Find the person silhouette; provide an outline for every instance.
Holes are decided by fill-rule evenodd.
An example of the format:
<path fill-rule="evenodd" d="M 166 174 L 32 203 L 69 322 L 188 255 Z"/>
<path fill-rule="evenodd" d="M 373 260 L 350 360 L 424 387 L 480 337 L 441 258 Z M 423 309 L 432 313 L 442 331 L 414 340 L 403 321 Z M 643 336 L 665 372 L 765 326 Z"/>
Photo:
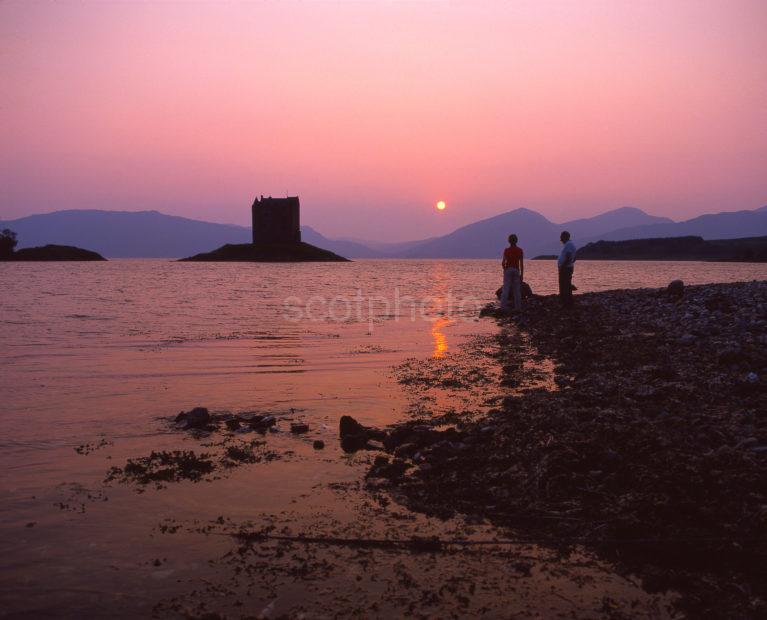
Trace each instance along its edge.
<path fill-rule="evenodd" d="M 510 292 L 513 296 L 514 302 L 514 310 L 517 312 L 521 311 L 521 283 L 523 278 L 524 270 L 523 250 L 517 246 L 518 238 L 516 234 L 510 234 L 508 238 L 509 247 L 505 248 L 502 259 L 503 279 L 503 285 L 501 295 L 501 310 L 505 312 L 509 312 L 509 300 Z"/>
<path fill-rule="evenodd" d="M 573 305 L 573 297 L 572 293 L 573 289 L 572 280 L 576 255 L 576 248 L 574 244 L 570 239 L 570 233 L 564 230 L 559 237 L 563 247 L 557 261 L 558 268 L 559 294 L 560 301 L 563 307 L 568 308 Z"/>

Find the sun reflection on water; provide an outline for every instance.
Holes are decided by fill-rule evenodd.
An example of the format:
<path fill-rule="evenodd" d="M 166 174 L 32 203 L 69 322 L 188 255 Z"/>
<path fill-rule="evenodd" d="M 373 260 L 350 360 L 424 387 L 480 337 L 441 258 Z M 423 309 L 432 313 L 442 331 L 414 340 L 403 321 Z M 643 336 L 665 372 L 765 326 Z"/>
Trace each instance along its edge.
<path fill-rule="evenodd" d="M 441 330 L 445 326 L 450 324 L 453 320 L 442 317 L 435 320 L 432 326 L 431 333 L 434 340 L 434 348 L 432 356 L 434 358 L 442 358 L 448 350 L 448 344 L 446 336 Z"/>

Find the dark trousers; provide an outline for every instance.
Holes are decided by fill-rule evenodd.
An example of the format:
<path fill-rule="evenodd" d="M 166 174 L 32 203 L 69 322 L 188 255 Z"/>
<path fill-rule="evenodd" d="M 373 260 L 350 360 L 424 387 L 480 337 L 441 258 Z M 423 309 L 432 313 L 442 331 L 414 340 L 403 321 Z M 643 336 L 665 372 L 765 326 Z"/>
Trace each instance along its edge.
<path fill-rule="evenodd" d="M 572 287 L 573 267 L 564 267 L 559 269 L 559 295 L 561 303 L 564 307 L 569 307 L 573 305 Z"/>

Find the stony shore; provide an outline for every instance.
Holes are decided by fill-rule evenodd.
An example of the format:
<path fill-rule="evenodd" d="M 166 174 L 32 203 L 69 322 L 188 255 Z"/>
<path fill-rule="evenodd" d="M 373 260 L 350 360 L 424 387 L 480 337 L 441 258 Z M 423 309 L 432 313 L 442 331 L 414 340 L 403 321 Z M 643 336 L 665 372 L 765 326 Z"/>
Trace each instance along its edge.
<path fill-rule="evenodd" d="M 368 475 L 369 487 L 386 490 L 412 509 L 445 516 L 461 512 L 566 551 L 581 546 L 599 553 L 623 570 L 639 575 L 649 591 L 679 591 L 680 611 L 691 617 L 763 617 L 767 612 L 767 582 L 763 579 L 767 552 L 767 281 L 744 283 L 614 291 L 576 296 L 576 309 L 562 312 L 555 297 L 537 297 L 527 302 L 523 317 L 515 322 L 500 317 L 496 356 L 508 394 L 487 416 L 438 427 L 428 419 L 406 423 L 375 434 L 389 455 L 377 457 Z M 555 369 L 549 386 L 525 388 L 530 353 L 552 360 Z M 365 432 L 346 421 L 346 445 L 356 446 Z"/>

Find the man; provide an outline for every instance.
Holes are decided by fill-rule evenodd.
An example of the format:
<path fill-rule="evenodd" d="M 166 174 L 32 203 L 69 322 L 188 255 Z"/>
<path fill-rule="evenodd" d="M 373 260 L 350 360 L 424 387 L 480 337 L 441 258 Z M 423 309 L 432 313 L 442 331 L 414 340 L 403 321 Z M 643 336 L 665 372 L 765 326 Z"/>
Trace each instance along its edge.
<path fill-rule="evenodd" d="M 503 277 L 503 286 L 501 294 L 501 311 L 509 312 L 509 294 L 512 293 L 514 301 L 514 310 L 517 312 L 521 311 L 521 285 L 524 271 L 523 250 L 517 246 L 518 238 L 514 233 L 508 236 L 509 247 L 504 250 L 502 261 Z"/>
<path fill-rule="evenodd" d="M 567 231 L 563 231 L 560 236 L 563 247 L 558 259 L 559 291 L 560 300 L 563 307 L 570 307 L 573 305 L 572 288 L 572 279 L 573 275 L 576 251 L 576 247 L 570 239 L 570 233 Z"/>

